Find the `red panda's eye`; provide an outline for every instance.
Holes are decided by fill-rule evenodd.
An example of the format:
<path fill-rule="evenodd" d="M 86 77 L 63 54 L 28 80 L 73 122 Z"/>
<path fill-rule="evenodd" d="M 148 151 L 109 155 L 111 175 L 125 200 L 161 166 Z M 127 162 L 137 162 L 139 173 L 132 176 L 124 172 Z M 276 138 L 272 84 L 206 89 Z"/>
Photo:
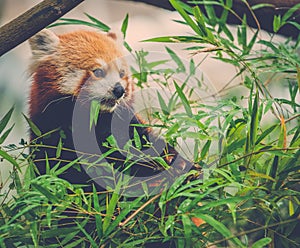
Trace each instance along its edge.
<path fill-rule="evenodd" d="M 123 70 L 120 70 L 119 74 L 120 78 L 123 78 L 125 75 L 125 70 L 121 69 Z"/>
<path fill-rule="evenodd" d="M 93 70 L 93 73 L 95 77 L 99 78 L 103 78 L 107 75 L 106 74 L 105 70 L 104 70 L 100 68 Z"/>

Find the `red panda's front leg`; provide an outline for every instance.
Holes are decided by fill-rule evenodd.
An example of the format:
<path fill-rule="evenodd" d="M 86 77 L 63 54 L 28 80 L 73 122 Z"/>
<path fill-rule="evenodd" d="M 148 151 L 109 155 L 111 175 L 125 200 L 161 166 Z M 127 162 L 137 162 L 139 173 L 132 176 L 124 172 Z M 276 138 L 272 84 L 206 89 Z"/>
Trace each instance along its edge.
<path fill-rule="evenodd" d="M 186 172 L 193 166 L 191 162 L 182 157 L 176 149 L 165 141 L 163 138 L 155 136 L 151 127 L 143 126 L 144 122 L 138 115 L 135 115 L 131 122 L 130 133 L 131 139 L 135 142 L 133 142 L 135 146 L 137 146 L 134 136 L 134 132 L 138 133 L 140 138 L 141 144 L 145 149 L 140 149 L 142 153 L 145 153 L 153 155 L 153 159 L 156 163 L 153 164 L 153 171 L 159 172 L 167 170 L 172 168 L 172 173 L 175 173 L 174 176 L 184 174 L 182 173 Z"/>

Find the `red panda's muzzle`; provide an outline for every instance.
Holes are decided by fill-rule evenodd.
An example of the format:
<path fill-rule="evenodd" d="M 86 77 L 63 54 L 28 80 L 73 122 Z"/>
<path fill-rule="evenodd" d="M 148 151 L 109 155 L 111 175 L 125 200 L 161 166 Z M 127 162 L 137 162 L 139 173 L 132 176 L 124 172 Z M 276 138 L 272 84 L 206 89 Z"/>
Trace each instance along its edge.
<path fill-rule="evenodd" d="M 122 98 L 123 97 L 125 93 L 125 89 L 124 88 L 120 83 L 116 83 L 112 91 L 113 95 L 118 99 Z"/>

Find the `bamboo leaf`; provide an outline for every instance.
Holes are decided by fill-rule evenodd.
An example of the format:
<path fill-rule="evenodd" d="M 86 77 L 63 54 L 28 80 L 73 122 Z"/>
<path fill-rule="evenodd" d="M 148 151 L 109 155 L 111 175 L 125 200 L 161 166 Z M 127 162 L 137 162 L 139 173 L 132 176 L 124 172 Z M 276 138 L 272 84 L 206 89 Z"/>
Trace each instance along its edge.
<path fill-rule="evenodd" d="M 299 125 L 290 143 L 290 146 L 297 146 L 298 143 L 300 146 L 300 138 L 299 140 L 300 132 L 300 127 Z"/>
<path fill-rule="evenodd" d="M 0 157 L 1 157 L 6 160 L 14 166 L 21 172 L 21 169 L 19 165 L 15 159 L 6 152 L 4 150 L 0 150 Z"/>
<path fill-rule="evenodd" d="M 192 233 L 192 222 L 188 215 L 184 214 L 182 216 L 182 220 L 184 232 L 185 239 L 186 243 L 185 242 L 185 247 L 192 247 L 191 239 Z"/>
<path fill-rule="evenodd" d="M 3 130 L 4 130 L 8 123 L 14 110 L 14 107 L 12 107 L 5 115 L 0 121 L 0 135 Z"/>
<path fill-rule="evenodd" d="M 265 138 L 275 130 L 278 126 L 276 123 L 275 125 L 273 125 L 261 133 L 258 137 L 255 144 L 257 145 L 258 144 Z"/>
<path fill-rule="evenodd" d="M 14 183 L 13 181 L 16 190 L 19 195 L 23 190 L 23 187 L 21 181 L 20 176 L 18 172 L 14 171 L 13 173 L 14 181 Z"/>
<path fill-rule="evenodd" d="M 282 22 L 285 23 L 298 9 L 299 11 L 300 6 L 300 3 L 297 4 L 290 8 L 288 10 L 282 17 Z"/>
<path fill-rule="evenodd" d="M 167 47 L 166 48 L 167 52 L 168 52 L 172 59 L 177 65 L 178 66 L 177 71 L 178 72 L 185 72 L 186 70 L 186 69 L 182 61 L 179 57 L 174 51 Z"/>
<path fill-rule="evenodd" d="M 232 0 L 226 0 L 225 6 L 221 6 L 223 7 L 223 11 L 220 18 L 220 22 L 221 24 L 225 24 L 227 22 L 227 18 L 228 18 L 229 11 L 232 7 L 233 3 Z M 220 27 L 221 29 L 221 26 Z"/>
<path fill-rule="evenodd" d="M 297 77 L 298 89 L 300 93 L 300 68 L 298 64 L 297 67 Z"/>
<path fill-rule="evenodd" d="M 31 185 L 42 194 L 50 201 L 54 203 L 58 203 L 59 202 L 59 198 L 48 190 L 47 188 L 43 186 L 36 183 L 32 183 Z"/>
<path fill-rule="evenodd" d="M 64 248 L 69 247 L 77 247 L 75 246 L 71 245 L 75 243 L 71 243 L 70 245 L 69 240 L 70 242 L 73 238 L 74 240 L 75 235 L 79 233 L 81 231 L 75 226 L 73 227 L 66 227 L 52 228 L 48 230 L 44 230 L 43 234 L 43 238 L 47 238 L 60 237 L 64 238 L 61 242 L 60 244 L 63 245 Z M 68 245 L 64 245 L 67 244 L 68 242 Z M 71 246 L 68 246 L 69 245 Z"/>
<path fill-rule="evenodd" d="M 294 21 L 288 21 L 287 24 L 290 24 L 297 28 L 299 31 L 300 29 L 300 24 Z"/>
<path fill-rule="evenodd" d="M 133 50 L 130 46 L 125 40 L 123 43 L 123 44 L 126 49 L 131 53 Z"/>
<path fill-rule="evenodd" d="M 30 128 L 34 134 L 38 137 L 42 135 L 41 131 L 39 129 L 27 116 L 23 114 L 23 116 L 27 122 L 30 127 Z"/>
<path fill-rule="evenodd" d="M 49 171 L 55 174 L 54 175 L 58 176 L 59 175 L 66 171 L 71 167 L 77 163 L 79 162 L 80 158 L 78 158 L 74 160 L 69 163 L 58 169 L 57 169 L 54 167 Z"/>
<path fill-rule="evenodd" d="M 6 130 L 0 138 L 0 145 L 3 144 L 3 143 L 11 132 L 15 125 L 14 123 L 8 130 Z"/>
<path fill-rule="evenodd" d="M 34 204 L 30 205 L 29 205 L 21 209 L 18 213 L 13 216 L 8 220 L 7 224 L 12 224 L 16 220 L 22 216 L 26 214 L 28 214 L 28 212 L 33 211 L 35 211 L 33 210 L 40 207 L 40 205 Z"/>
<path fill-rule="evenodd" d="M 203 34 L 207 39 L 209 43 L 214 44 L 215 44 L 215 38 L 213 34 L 206 26 L 205 20 L 203 15 L 199 7 L 197 6 L 196 5 L 193 9 L 193 13 L 196 19 L 198 26 Z"/>
<path fill-rule="evenodd" d="M 257 30 L 253 36 L 247 47 L 245 49 L 243 53 L 245 54 L 249 54 L 249 53 L 252 49 L 257 40 L 257 35 L 258 37 L 259 30 Z"/>
<path fill-rule="evenodd" d="M 55 23 L 48 26 L 48 28 L 57 27 L 55 26 L 70 25 L 82 25 L 92 27 L 98 29 L 100 29 L 102 31 L 107 32 L 111 29 L 110 28 L 106 29 L 105 27 L 102 27 L 97 24 L 85 21 L 75 19 L 61 18 L 60 18 L 58 22 Z"/>
<path fill-rule="evenodd" d="M 208 18 L 208 19 L 211 25 L 214 26 L 217 24 L 217 18 L 214 7 L 211 5 L 206 4 L 204 5 Z"/>
<path fill-rule="evenodd" d="M 290 199 L 288 203 L 289 207 L 289 215 L 292 216 L 295 214 L 295 209 L 293 203 L 292 199 L 291 201 Z"/>
<path fill-rule="evenodd" d="M 172 5 L 183 18 L 186 22 L 198 35 L 202 36 L 202 33 L 198 26 L 191 18 L 187 13 L 182 7 L 177 0 L 170 0 L 171 5 Z"/>
<path fill-rule="evenodd" d="M 61 154 L 63 143 L 62 144 L 62 140 L 60 137 L 59 142 L 56 149 L 56 158 L 59 158 Z"/>
<path fill-rule="evenodd" d="M 239 203 L 244 201 L 248 199 L 251 199 L 251 197 L 247 196 L 239 197 L 241 196 L 234 197 L 234 196 L 229 198 L 217 200 L 212 202 L 210 202 L 204 205 L 199 207 L 198 210 L 199 212 L 202 211 L 214 208 L 219 206 L 226 205 L 232 205 L 236 206 Z"/>
<path fill-rule="evenodd" d="M 34 247 L 38 247 L 38 226 L 36 221 L 32 222 L 30 224 L 30 232 L 34 246 Z"/>
<path fill-rule="evenodd" d="M 193 13 L 196 20 L 199 28 L 201 32 L 202 36 L 207 36 L 208 34 L 204 19 L 200 9 L 198 6 L 195 6 L 193 9 Z"/>
<path fill-rule="evenodd" d="M 255 10 L 268 7 L 274 8 L 276 7 L 272 4 L 264 3 L 260 3 L 262 4 L 256 4 L 251 6 L 251 9 L 254 10 Z"/>
<path fill-rule="evenodd" d="M 189 72 L 191 76 L 195 75 L 196 71 L 196 68 L 195 63 L 193 59 L 191 59 L 189 65 Z"/>
<path fill-rule="evenodd" d="M 243 49 L 244 49 L 244 51 L 247 46 L 247 24 L 246 15 L 244 15 L 243 18 L 242 24 L 238 29 L 238 33 L 237 38 L 238 36 L 238 41 L 239 45 L 242 45 Z"/>
<path fill-rule="evenodd" d="M 138 132 L 136 128 L 134 128 L 134 134 L 133 132 L 135 147 L 139 150 L 143 149 L 142 148 L 142 144 L 139 133 Z"/>
<path fill-rule="evenodd" d="M 67 244 L 62 247 L 67 248 L 75 248 L 80 247 L 80 244 L 83 243 L 84 239 L 85 238 L 81 238 L 79 239 L 78 239 L 71 243 L 67 242 L 65 242 L 66 239 L 63 240 L 64 242 L 61 242 L 62 246 L 65 243 Z M 67 235 L 64 235 L 71 240 L 73 240 L 76 234 L 74 234 L 74 232 L 72 233 L 67 233 Z"/>
<path fill-rule="evenodd" d="M 175 43 L 182 42 L 189 43 L 194 42 L 199 43 L 203 43 L 207 42 L 202 38 L 200 37 L 190 36 L 161 36 L 163 37 L 159 37 L 147 39 L 142 41 L 143 42 L 160 42 Z"/>
<path fill-rule="evenodd" d="M 257 172 L 250 170 L 248 172 L 249 175 L 254 177 L 266 179 L 271 181 L 275 182 L 275 179 L 265 174 Z"/>
<path fill-rule="evenodd" d="M 199 156 L 200 158 L 199 154 L 200 156 L 199 152 L 200 142 L 200 140 L 195 140 L 195 142 L 193 154 L 193 162 L 194 160 L 196 164 L 200 159 Z"/>
<path fill-rule="evenodd" d="M 95 23 L 98 28 L 105 32 L 111 31 L 110 30 L 111 28 L 102 22 L 97 19 L 86 13 L 84 14 L 94 23 Z"/>
<path fill-rule="evenodd" d="M 174 80 L 174 83 L 176 90 L 177 93 L 180 98 L 183 105 L 188 116 L 191 117 L 193 116 L 193 114 L 188 100 L 182 90 L 180 86 L 179 88 L 179 86 Z"/>
<path fill-rule="evenodd" d="M 147 67 L 150 69 L 152 69 L 159 65 L 164 64 L 166 64 L 164 63 L 171 61 L 168 59 L 166 60 L 160 60 L 152 62 L 148 62 Z"/>
<path fill-rule="evenodd" d="M 48 155 L 49 154 L 45 153 L 45 162 L 46 174 L 49 174 L 51 170 L 50 169 L 50 163 L 49 162 Z"/>
<path fill-rule="evenodd" d="M 112 220 L 113 214 L 117 205 L 119 197 L 120 189 L 122 184 L 122 180 L 120 179 L 117 183 L 117 184 L 111 197 L 110 200 L 108 199 L 109 195 L 107 195 L 107 201 L 108 203 L 106 205 L 106 214 L 103 221 L 103 231 L 104 235 L 108 235 L 107 231 Z"/>
<path fill-rule="evenodd" d="M 276 32 L 280 29 L 281 25 L 281 16 L 279 15 L 275 15 L 273 21 L 273 29 L 274 33 L 278 33 Z"/>
<path fill-rule="evenodd" d="M 272 162 L 270 173 L 269 172 L 270 178 L 271 176 L 274 180 L 276 178 L 278 166 L 279 164 L 279 156 L 275 155 L 274 159 L 273 160 L 273 164 Z"/>
<path fill-rule="evenodd" d="M 46 210 L 46 218 L 48 227 L 51 227 L 51 219 L 52 205 L 49 204 Z"/>
<path fill-rule="evenodd" d="M 125 20 L 124 18 L 121 28 L 121 32 L 123 33 L 123 37 L 125 40 L 127 28 L 128 26 L 128 22 L 129 16 L 127 13 L 125 18 Z"/>
<path fill-rule="evenodd" d="M 179 122 L 175 122 L 172 126 L 169 127 L 165 135 L 165 136 L 167 139 L 171 137 L 172 135 L 176 134 L 180 127 L 180 123 Z"/>
<path fill-rule="evenodd" d="M 93 100 L 92 102 L 91 100 L 90 111 L 90 131 L 92 128 L 92 126 L 97 124 L 98 119 L 100 111 L 101 106 L 99 102 L 100 101 Z"/>
<path fill-rule="evenodd" d="M 161 110 L 162 110 L 163 114 L 168 116 L 170 114 L 169 111 L 168 107 L 165 102 L 160 93 L 159 92 L 158 90 L 157 93 L 157 94 Z"/>
<path fill-rule="evenodd" d="M 134 200 L 135 201 L 130 202 L 130 201 L 126 204 L 125 204 L 123 209 L 122 210 L 116 218 L 109 226 L 106 231 L 106 234 L 110 234 L 111 232 L 115 232 L 115 231 L 120 223 L 120 222 L 124 220 L 124 219 L 128 213 L 141 204 L 143 197 L 139 197 Z"/>
<path fill-rule="evenodd" d="M 250 130 L 249 129 L 250 136 L 249 134 L 250 140 L 250 144 L 251 148 L 254 146 L 257 138 L 257 132 L 258 126 L 259 114 L 258 110 L 259 106 L 259 95 L 257 91 L 255 97 L 255 98 L 253 103 L 251 115 Z"/>
<path fill-rule="evenodd" d="M 278 142 L 278 146 L 285 149 L 287 146 L 287 132 L 286 127 L 285 120 L 283 116 L 280 117 L 281 124 L 281 128 Z"/>
<path fill-rule="evenodd" d="M 92 248 L 99 248 L 99 246 L 92 237 L 85 229 L 80 223 L 76 222 L 77 225 L 80 230 L 85 236 L 88 240 Z"/>
<path fill-rule="evenodd" d="M 262 44 L 271 49 L 275 54 L 280 53 L 279 49 L 275 46 L 272 42 L 264 40 L 259 40 L 258 43 L 261 44 Z"/>
<path fill-rule="evenodd" d="M 220 27 L 221 29 L 226 35 L 230 40 L 230 41 L 234 41 L 234 37 L 232 33 L 227 26 L 228 25 L 221 25 L 220 23 Z"/>
<path fill-rule="evenodd" d="M 263 238 L 259 240 L 252 244 L 252 248 L 260 248 L 265 247 L 272 242 L 272 238 L 268 237 L 264 238 Z"/>
<path fill-rule="evenodd" d="M 194 216 L 201 219 L 210 225 L 218 232 L 222 235 L 229 240 L 230 240 L 238 247 L 247 247 L 236 237 L 234 237 L 232 233 L 223 223 L 218 221 L 211 216 L 204 214 L 198 214 L 198 213 Z"/>
<path fill-rule="evenodd" d="M 100 210 L 99 200 L 95 186 L 93 184 L 93 199 L 94 207 L 97 213 L 95 214 L 95 218 L 97 234 L 99 239 L 101 239 L 103 235 L 103 231 L 102 220 L 100 213 L 101 209 Z"/>
<path fill-rule="evenodd" d="M 161 208 L 164 208 L 165 206 L 165 201 L 169 201 L 174 198 L 176 197 L 176 191 L 179 190 L 183 190 L 182 185 L 184 185 L 183 183 L 186 179 L 188 175 L 189 174 L 185 174 L 181 175 L 177 178 L 176 179 L 172 184 L 166 193 L 166 194 L 163 195 L 164 197 L 160 199 L 162 200 L 161 204 Z M 165 197 L 165 199 L 163 198 Z"/>
<path fill-rule="evenodd" d="M 181 137 L 184 138 L 189 138 L 202 140 L 209 139 L 210 137 L 199 132 L 186 131 L 182 133 L 181 132 Z"/>
<path fill-rule="evenodd" d="M 165 170 L 168 170 L 170 167 L 166 161 L 161 157 L 155 157 L 154 160 L 155 161 L 159 163 Z"/>

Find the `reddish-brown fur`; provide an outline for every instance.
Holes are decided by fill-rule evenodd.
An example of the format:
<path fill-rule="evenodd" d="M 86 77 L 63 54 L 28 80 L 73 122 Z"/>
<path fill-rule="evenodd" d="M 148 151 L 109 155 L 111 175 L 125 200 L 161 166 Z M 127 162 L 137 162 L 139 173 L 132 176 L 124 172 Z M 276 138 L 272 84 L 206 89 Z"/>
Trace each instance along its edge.
<path fill-rule="evenodd" d="M 100 58 L 108 63 L 123 56 L 123 55 L 113 38 L 112 34 L 108 35 L 90 31 L 81 30 L 61 35 L 57 35 L 60 41 L 54 54 L 46 57 L 45 59 L 38 63 L 34 62 L 31 68 L 31 72 L 33 75 L 33 80 L 31 90 L 30 103 L 30 115 L 32 116 L 42 111 L 45 107 L 55 96 L 60 95 L 58 88 L 58 82 L 64 79 L 64 76 L 68 70 L 84 70 L 85 73 L 80 82 L 73 82 L 78 84 L 77 91 L 73 92 L 73 95 L 77 95 L 80 91 L 81 87 L 92 74 L 91 71 L 101 66 L 96 60 L 96 58 Z M 133 87 L 132 83 L 127 83 L 126 92 L 132 91 Z M 41 83 L 47 83 L 42 86 Z"/>
<path fill-rule="evenodd" d="M 132 104 L 133 83 L 129 78 L 128 73 L 119 78 L 119 82 L 110 82 L 112 87 L 117 83 L 122 82 L 125 92 L 120 99 L 126 103 L 116 106 L 116 115 L 108 109 L 100 112 L 93 133 L 90 129 L 89 116 L 90 101 L 80 103 L 78 109 L 74 110 L 81 92 L 99 81 L 93 73 L 94 70 L 102 66 L 99 62 L 99 58 L 107 63 L 110 70 L 117 70 L 113 62 L 117 58 L 122 59 L 122 54 L 114 40 L 116 35 L 110 34 L 101 34 L 89 31 L 78 31 L 57 36 L 47 30 L 31 39 L 30 43 L 33 51 L 33 62 L 30 69 L 32 74 L 32 81 L 30 97 L 30 118 L 44 134 L 51 132 L 51 135 L 38 137 L 35 133 L 31 132 L 31 140 L 41 145 L 32 149 L 33 159 L 40 174 L 46 174 L 46 153 L 51 169 L 60 161 L 59 168 L 78 158 L 75 149 L 86 154 L 92 153 L 93 156 L 82 157 L 80 161 L 74 166 L 70 167 L 59 176 L 73 184 L 83 185 L 84 192 L 93 192 L 93 184 L 98 191 L 104 191 L 106 184 L 102 185 L 101 177 L 105 179 L 112 176 L 101 165 L 102 161 L 107 162 L 116 169 L 113 174 L 121 170 L 140 179 L 139 183 L 125 189 L 133 190 L 130 195 L 136 197 L 135 191 L 144 188 L 140 185 L 140 181 L 148 185 L 148 193 L 157 192 L 163 188 L 163 178 L 157 179 L 157 175 L 166 168 L 156 162 L 151 156 L 161 156 L 168 165 L 172 165 L 172 169 L 168 171 L 168 176 L 179 174 L 184 170 L 188 162 L 181 158 L 174 148 L 167 144 L 163 140 L 153 136 L 150 128 L 137 125 L 145 122 L 138 115 L 134 115 Z M 130 150 L 131 166 L 129 170 L 125 166 L 126 155 L 118 150 L 111 153 L 105 160 L 99 161 L 99 156 L 110 150 L 104 144 L 111 135 L 115 135 L 119 148 L 131 139 L 134 148 Z M 76 214 L 73 209 L 64 213 L 67 217 L 60 220 L 62 227 L 75 226 L 74 221 Z M 81 164 L 82 159 L 91 163 L 97 161 L 95 172 L 89 173 L 89 168 Z M 136 130 L 142 144 L 142 149 L 137 149 L 133 137 Z M 74 112 L 79 115 L 80 128 L 73 123 Z M 87 233 L 95 230 L 93 223 L 89 223 L 85 227 Z M 56 148 L 60 141 L 64 145 L 59 157 Z M 145 150 L 151 155 L 149 159 L 142 160 Z M 113 116 L 118 124 L 116 130 L 112 128 Z M 112 92 L 108 86 L 106 95 L 113 99 Z M 75 144 L 74 137 L 79 137 L 79 148 Z M 96 149 L 89 144 L 96 138 Z M 152 142 L 153 147 L 149 147 L 145 139 Z M 49 242 L 57 242 L 56 239 Z"/>
<path fill-rule="evenodd" d="M 45 61 L 45 63 L 40 65 L 34 73 L 33 78 L 33 82 L 31 87 L 30 102 L 30 116 L 33 116 L 43 111 L 43 110 L 50 101 L 56 98 L 58 94 L 58 90 L 56 82 L 63 76 L 56 70 L 56 66 L 49 61 Z M 44 82 L 42 88 L 39 82 Z"/>
<path fill-rule="evenodd" d="M 87 70 L 91 70 L 100 66 L 95 62 L 95 58 L 100 58 L 107 62 L 111 62 L 118 57 L 122 57 L 123 55 L 116 45 L 115 41 L 110 37 L 104 34 L 94 32 L 84 31 L 75 31 L 77 32 L 68 33 L 63 35 L 59 35 L 60 40 L 62 45 L 59 48 L 59 53 L 62 60 L 62 65 L 67 63 L 75 67 Z M 67 58 L 67 61 L 64 61 L 64 58 Z M 64 67 L 60 67 L 61 70 Z"/>
<path fill-rule="evenodd" d="M 30 41 L 33 52 L 33 62 L 31 67 L 31 71 L 33 78 L 30 97 L 30 116 L 32 120 L 41 130 L 43 134 L 59 128 L 64 132 L 66 137 L 61 138 L 61 132 L 54 132 L 50 137 L 44 138 L 37 137 L 32 132 L 32 140 L 36 139 L 38 143 L 42 142 L 46 146 L 39 149 L 35 154 L 37 161 L 37 166 L 41 173 L 45 173 L 45 166 L 43 160 L 46 152 L 51 160 L 55 155 L 55 149 L 49 149 L 47 146 L 52 146 L 55 148 L 60 140 L 62 139 L 64 147 L 70 150 L 75 150 L 72 138 L 72 118 L 76 99 L 83 88 L 88 88 L 92 85 L 97 84 L 98 80 L 93 73 L 94 69 L 101 68 L 101 61 L 106 62 L 109 71 L 117 71 L 117 66 L 113 63 L 116 59 L 120 59 L 121 63 L 125 65 L 122 53 L 116 43 L 113 36 L 90 31 L 77 31 L 57 36 L 49 31 L 45 31 L 39 35 L 39 34 Z M 126 75 L 118 79 L 123 83 L 125 91 L 122 101 L 127 103 L 119 108 L 117 117 L 121 123 L 128 119 L 129 127 L 124 127 L 120 124 L 119 132 L 120 140 L 124 141 L 123 136 L 132 138 L 134 129 L 136 129 L 141 137 L 152 137 L 151 129 L 142 127 L 131 126 L 131 124 L 136 124 L 143 123 L 139 116 L 132 116 L 133 111 L 132 104 L 133 99 L 132 94 L 134 88 L 127 71 Z M 97 139 L 101 152 L 105 152 L 108 150 L 102 144 L 112 133 L 111 127 L 113 112 L 108 110 L 100 112 L 98 123 L 95 128 Z M 159 151 L 167 163 L 171 165 L 178 154 L 173 148 L 160 139 L 152 138 L 153 142 L 154 148 L 146 148 L 152 150 L 152 154 L 158 154 L 155 147 L 162 147 L 163 149 Z M 72 183 L 87 184 L 91 184 L 89 176 L 84 171 L 80 172 L 75 169 L 71 168 L 61 176 Z M 153 161 L 144 166 L 137 166 L 140 175 L 143 176 L 157 174 L 159 165 Z M 109 161 L 120 167 L 125 159 L 124 155 L 118 152 L 114 152 Z M 83 121 L 88 133 L 89 131 L 89 115 L 86 113 L 89 109 L 89 101 L 81 110 L 84 116 Z M 61 155 L 61 159 L 70 161 L 76 159 L 77 154 L 63 151 Z M 185 160 L 181 158 L 177 168 L 184 168 Z M 88 145 L 89 141 L 87 140 L 83 146 Z M 145 144 L 144 138 L 141 138 L 143 144 Z M 55 162 L 55 158 L 51 165 L 52 167 Z M 111 82 L 112 86 L 117 82 Z M 89 133 L 84 137 L 89 137 Z M 167 157 L 165 153 L 169 153 Z M 153 169 L 149 169 L 152 165 Z"/>

